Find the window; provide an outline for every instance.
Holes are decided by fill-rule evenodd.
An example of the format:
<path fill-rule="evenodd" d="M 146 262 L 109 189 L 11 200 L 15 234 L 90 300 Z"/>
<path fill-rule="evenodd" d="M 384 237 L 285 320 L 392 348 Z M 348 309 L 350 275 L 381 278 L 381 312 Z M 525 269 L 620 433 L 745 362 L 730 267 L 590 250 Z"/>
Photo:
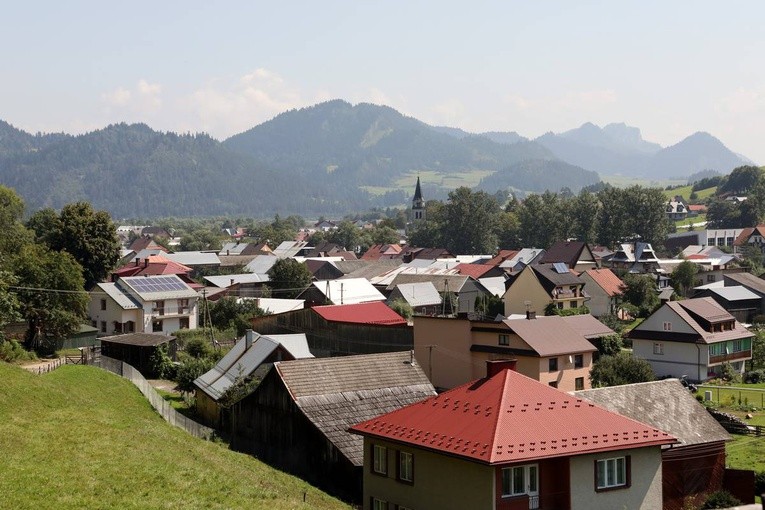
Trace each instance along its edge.
<path fill-rule="evenodd" d="M 383 475 L 387 475 L 388 470 L 387 467 L 387 448 L 383 446 L 377 445 L 372 445 L 373 455 L 373 460 L 372 469 L 373 473 L 375 473 Z"/>
<path fill-rule="evenodd" d="M 658 355 L 662 355 L 664 354 L 663 349 L 663 343 L 659 342 L 654 342 L 653 345 L 653 354 Z"/>
<path fill-rule="evenodd" d="M 94 320 L 92 320 L 91 323 L 92 327 L 94 327 L 94 328 L 98 326 L 98 322 Z"/>
<path fill-rule="evenodd" d="M 595 461 L 596 491 L 616 488 L 627 487 L 630 485 L 629 474 L 629 469 L 630 457 L 626 456 Z"/>
<path fill-rule="evenodd" d="M 100 308 L 103 312 L 104 311 L 108 308 L 107 307 L 106 299 L 101 299 L 100 302 Z"/>
<path fill-rule="evenodd" d="M 107 325 L 106 321 L 101 321 L 100 325 L 100 329 L 102 333 L 106 333 L 107 329 Z"/>
<path fill-rule="evenodd" d="M 720 342 L 722 343 L 718 343 L 709 345 L 709 355 L 712 356 L 716 356 L 720 355 L 725 354 L 725 342 Z"/>
<path fill-rule="evenodd" d="M 414 465 L 413 454 L 408 452 L 398 451 L 398 480 L 404 482 L 413 483 L 414 469 Z"/>
<path fill-rule="evenodd" d="M 582 377 L 577 377 L 575 380 L 575 391 L 584 390 L 584 378 Z"/>
<path fill-rule="evenodd" d="M 734 340 L 733 343 L 733 352 L 740 352 L 743 350 L 742 347 L 742 340 Z"/>
<path fill-rule="evenodd" d="M 578 354 L 574 356 L 574 367 L 577 368 L 582 368 L 583 366 L 583 356 L 582 354 Z"/>
<path fill-rule="evenodd" d="M 726 240 L 726 246 L 733 246 L 734 241 L 735 241 L 734 237 L 727 237 Z"/>
<path fill-rule="evenodd" d="M 188 313 L 189 311 L 189 301 L 188 297 L 183 299 L 179 299 L 178 302 L 178 312 L 181 313 Z"/>
<path fill-rule="evenodd" d="M 715 275 L 713 274 L 709 274 L 711 275 L 706 275 L 706 280 L 708 283 L 715 282 Z"/>
<path fill-rule="evenodd" d="M 558 387 L 558 382 L 556 381 L 551 381 L 547 384 L 551 387 L 556 388 Z"/>
<path fill-rule="evenodd" d="M 564 307 L 564 303 L 559 301 L 557 304 L 557 308 L 562 310 Z"/>
<path fill-rule="evenodd" d="M 502 496 L 505 497 L 527 494 L 536 494 L 538 491 L 538 469 L 536 464 L 528 465 L 506 468 L 502 468 Z"/>
<path fill-rule="evenodd" d="M 159 315 L 164 315 L 164 306 L 165 302 L 163 301 L 156 301 L 155 304 L 155 312 Z"/>
<path fill-rule="evenodd" d="M 548 371 L 552 372 L 554 371 L 558 371 L 558 358 L 550 358 L 548 361 Z"/>
<path fill-rule="evenodd" d="M 388 510 L 388 502 L 377 498 L 372 497 L 372 501 L 371 508 L 373 510 Z"/>
<path fill-rule="evenodd" d="M 672 323 L 670 322 L 663 322 L 663 330 L 666 331 L 672 331 Z"/>
<path fill-rule="evenodd" d="M 156 321 L 152 321 L 152 332 L 162 332 L 163 330 L 163 322 L 160 320 L 154 320 Z"/>
<path fill-rule="evenodd" d="M 509 344 L 509 335 L 503 334 L 499 334 L 498 337 L 498 344 L 504 346 L 510 345 Z"/>

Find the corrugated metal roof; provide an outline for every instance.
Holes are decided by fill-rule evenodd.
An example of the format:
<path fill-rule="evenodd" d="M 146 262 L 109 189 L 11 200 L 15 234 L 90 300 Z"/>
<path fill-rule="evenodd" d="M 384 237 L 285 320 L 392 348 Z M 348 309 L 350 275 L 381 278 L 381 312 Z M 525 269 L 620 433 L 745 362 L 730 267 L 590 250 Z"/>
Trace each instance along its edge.
<path fill-rule="evenodd" d="M 236 381 L 237 377 L 248 377 L 275 351 L 280 344 L 294 357 L 299 358 L 313 357 L 309 350 L 305 334 L 280 335 L 263 336 L 255 333 L 251 346 L 247 348 L 246 336 L 240 339 L 228 353 L 209 371 L 197 378 L 194 382 L 195 386 L 212 398 L 217 401 L 230 386 Z"/>
<path fill-rule="evenodd" d="M 410 306 L 415 307 L 441 304 L 441 297 L 434 285 L 430 282 L 419 282 L 415 283 L 406 283 L 398 285 L 390 297 L 402 297 Z"/>
<path fill-rule="evenodd" d="M 102 343 L 105 342 L 136 346 L 155 346 L 164 344 L 176 339 L 175 336 L 168 335 L 161 333 L 131 333 L 125 334 L 103 337 L 100 339 Z"/>
<path fill-rule="evenodd" d="M 762 279 L 750 273 L 733 273 L 729 274 L 724 274 L 724 280 L 726 281 L 730 280 L 740 285 L 742 285 L 758 293 L 765 294 L 765 280 Z"/>
<path fill-rule="evenodd" d="M 497 297 L 502 297 L 506 291 L 505 286 L 506 278 L 502 276 L 497 277 L 481 278 L 478 280 L 489 292 Z"/>
<path fill-rule="evenodd" d="M 100 283 L 96 286 L 110 297 L 121 307 L 126 310 L 131 309 L 138 309 L 143 307 L 129 295 L 120 289 L 113 283 Z"/>
<path fill-rule="evenodd" d="M 674 443 L 676 438 L 656 428 L 606 410 L 541 383 L 511 370 L 504 370 L 492 377 L 471 382 L 420 402 L 358 424 L 350 430 L 355 433 L 383 438 L 489 464 L 502 464 L 554 457 L 568 456 Z"/>
<path fill-rule="evenodd" d="M 711 442 L 728 441 L 733 439 L 721 426 L 677 379 L 665 380 L 616 386 L 572 392 L 575 396 L 585 399 L 616 413 L 642 422 L 667 432 L 678 439 L 682 446 Z"/>
<path fill-rule="evenodd" d="M 223 289 L 237 284 L 247 284 L 268 282 L 270 278 L 266 274 L 244 273 L 242 274 L 207 276 L 203 278 L 213 285 Z"/>
<path fill-rule="evenodd" d="M 220 265 L 220 260 L 216 253 L 203 252 L 199 251 L 188 251 L 184 252 L 178 252 L 170 254 L 163 254 L 168 259 L 188 266 L 203 265 Z"/>
<path fill-rule="evenodd" d="M 734 286 L 726 287 L 721 287 L 708 289 L 713 293 L 720 296 L 728 301 L 751 300 L 761 299 L 759 298 L 761 297 L 742 286 Z"/>
<path fill-rule="evenodd" d="M 598 350 L 584 337 L 580 334 L 561 316 L 542 316 L 534 319 L 527 319 L 513 320 L 507 319 L 503 321 L 507 326 L 542 357 L 589 352 Z"/>
<path fill-rule="evenodd" d="M 305 301 L 298 299 L 265 298 L 264 298 L 239 298 L 239 301 L 246 300 L 256 300 L 259 308 L 260 308 L 269 314 L 277 314 L 289 311 L 303 309 Z"/>
<path fill-rule="evenodd" d="M 413 364 L 411 351 L 399 352 L 326 358 L 307 359 L 275 363 L 275 368 L 298 406 L 309 420 L 356 466 L 363 465 L 363 439 L 347 431 L 355 423 L 392 411 L 434 395 L 435 390 L 415 360 Z"/>
<path fill-rule="evenodd" d="M 303 241 L 284 241 L 277 246 L 273 251 L 274 255 L 280 258 L 288 258 L 293 257 L 299 253 L 302 249 L 308 245 L 308 243 Z"/>
<path fill-rule="evenodd" d="M 245 266 L 244 270 L 252 273 L 265 274 L 269 271 L 274 264 L 279 260 L 279 257 L 271 255 L 259 255 L 254 258 Z"/>
<path fill-rule="evenodd" d="M 390 308 L 385 303 L 378 301 L 373 302 L 339 305 L 318 306 L 310 308 L 316 313 L 326 320 L 332 322 L 337 322 L 363 324 L 394 325 L 406 325 L 407 321 Z"/>
<path fill-rule="evenodd" d="M 325 280 L 312 282 L 312 285 L 324 295 L 326 296 L 329 301 L 335 304 L 351 304 L 385 300 L 385 296 L 378 291 L 369 281 L 363 278 L 347 278 L 349 279 L 331 280 Z"/>

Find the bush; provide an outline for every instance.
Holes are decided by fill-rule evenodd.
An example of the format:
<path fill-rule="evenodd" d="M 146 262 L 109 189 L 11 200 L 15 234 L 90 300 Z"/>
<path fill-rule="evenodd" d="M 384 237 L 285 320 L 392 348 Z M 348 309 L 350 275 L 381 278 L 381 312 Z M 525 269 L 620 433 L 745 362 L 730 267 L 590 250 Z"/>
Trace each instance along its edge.
<path fill-rule="evenodd" d="M 15 340 L 11 339 L 9 340 L 0 341 L 0 361 L 11 362 L 27 360 L 33 360 L 37 359 L 36 353 L 25 350 L 21 344 Z"/>
<path fill-rule="evenodd" d="M 744 382 L 753 384 L 765 382 L 765 369 L 758 369 L 749 371 L 744 374 Z"/>
<path fill-rule="evenodd" d="M 765 471 L 755 472 L 755 494 L 758 495 L 765 493 Z"/>
<path fill-rule="evenodd" d="M 599 351 L 601 355 L 608 356 L 612 356 L 617 354 L 621 351 L 623 344 L 622 337 L 617 334 L 613 334 L 615 335 L 610 335 L 600 338 L 599 345 Z"/>
<path fill-rule="evenodd" d="M 720 378 L 728 382 L 735 382 L 740 380 L 740 375 L 733 367 L 729 362 L 724 362 L 721 366 Z"/>
<path fill-rule="evenodd" d="M 396 299 L 390 303 L 389 307 L 399 315 L 407 320 L 411 319 L 413 315 L 413 310 L 410 304 L 403 299 Z"/>
<path fill-rule="evenodd" d="M 740 505 L 743 503 L 728 492 L 723 490 L 710 493 L 701 508 L 702 510 L 723 509 Z"/>
<path fill-rule="evenodd" d="M 153 376 L 160 379 L 168 379 L 172 380 L 175 376 L 176 367 L 172 360 L 168 355 L 167 350 L 167 346 L 163 344 L 155 349 L 149 360 L 150 370 Z"/>
<path fill-rule="evenodd" d="M 209 358 L 195 358 L 189 357 L 177 367 L 175 377 L 178 389 L 185 392 L 193 392 L 195 388 L 193 384 L 194 380 L 212 368 L 216 362 Z"/>
<path fill-rule="evenodd" d="M 600 322 L 611 329 L 617 333 L 621 333 L 624 329 L 624 325 L 622 321 L 614 314 L 607 314 L 597 318 Z"/>
<path fill-rule="evenodd" d="M 208 339 L 198 337 L 194 337 L 187 341 L 185 347 L 185 352 L 192 357 L 197 358 L 207 358 L 212 357 L 214 350 Z"/>
<path fill-rule="evenodd" d="M 612 386 L 642 382 L 654 381 L 655 375 L 649 363 L 645 359 L 636 358 L 625 352 L 622 352 L 612 356 L 601 356 L 592 366 L 590 377 L 593 387 Z"/>

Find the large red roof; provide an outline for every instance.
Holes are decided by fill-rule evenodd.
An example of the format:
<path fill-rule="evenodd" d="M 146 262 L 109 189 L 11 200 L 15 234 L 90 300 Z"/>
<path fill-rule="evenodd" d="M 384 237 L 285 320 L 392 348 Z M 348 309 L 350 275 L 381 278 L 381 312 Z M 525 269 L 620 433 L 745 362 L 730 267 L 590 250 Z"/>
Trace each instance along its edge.
<path fill-rule="evenodd" d="M 381 301 L 356 304 L 319 306 L 311 308 L 317 313 L 326 320 L 332 322 L 338 322 L 364 324 L 393 325 L 406 325 L 407 321 L 386 305 Z"/>
<path fill-rule="evenodd" d="M 170 260 L 160 255 L 152 255 L 145 261 L 139 261 L 137 264 L 132 262 L 114 271 L 113 274 L 119 277 L 136 276 L 164 275 L 168 274 L 185 275 L 189 274 L 193 270 L 189 267 L 184 265 Z"/>
<path fill-rule="evenodd" d="M 566 456 L 675 443 L 676 439 L 663 431 L 598 407 L 588 401 L 577 398 L 510 370 L 503 370 L 492 377 L 475 381 L 395 411 L 361 423 L 351 428 L 351 432 L 382 438 L 491 464 L 503 464 L 543 458 Z"/>
<path fill-rule="evenodd" d="M 460 274 L 473 277 L 476 280 L 480 278 L 485 274 L 490 271 L 494 269 L 494 267 L 486 264 L 477 264 L 461 263 L 456 266 Z"/>
<path fill-rule="evenodd" d="M 624 290 L 624 285 L 617 275 L 607 268 L 601 268 L 597 269 L 590 269 L 584 272 L 589 276 L 611 297 L 623 294 Z"/>

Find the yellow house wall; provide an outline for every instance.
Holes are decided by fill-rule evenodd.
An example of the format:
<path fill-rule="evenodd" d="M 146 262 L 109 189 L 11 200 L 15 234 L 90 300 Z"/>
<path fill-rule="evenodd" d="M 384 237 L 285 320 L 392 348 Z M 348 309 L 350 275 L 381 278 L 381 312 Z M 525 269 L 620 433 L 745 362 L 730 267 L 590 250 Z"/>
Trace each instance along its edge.
<path fill-rule="evenodd" d="M 371 510 L 371 498 L 374 497 L 388 502 L 388 508 L 393 509 L 397 505 L 414 509 L 462 510 L 469 509 L 492 509 L 494 504 L 494 469 L 489 466 L 420 449 L 364 437 L 364 470 L 363 479 L 364 509 Z M 414 482 L 410 484 L 396 481 L 396 470 L 397 450 L 413 453 L 414 464 Z M 388 447 L 388 476 L 372 473 L 371 447 L 372 443 Z"/>
<path fill-rule="evenodd" d="M 552 297 L 546 292 L 539 282 L 531 269 L 527 267 L 523 270 L 503 296 L 505 315 L 516 314 L 525 314 L 527 310 L 526 301 L 530 302 L 530 309 L 542 315 L 546 306 L 552 301 Z"/>

